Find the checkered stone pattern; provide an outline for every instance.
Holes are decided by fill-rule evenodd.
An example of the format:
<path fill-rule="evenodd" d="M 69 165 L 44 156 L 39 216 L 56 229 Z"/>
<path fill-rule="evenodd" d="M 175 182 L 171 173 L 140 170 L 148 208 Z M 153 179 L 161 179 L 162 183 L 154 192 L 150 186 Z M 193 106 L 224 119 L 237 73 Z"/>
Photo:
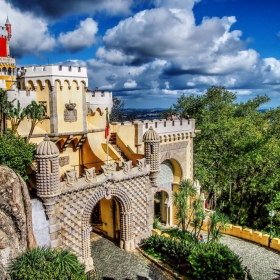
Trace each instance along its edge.
<path fill-rule="evenodd" d="M 153 213 L 149 213 L 149 188 L 147 183 L 148 179 L 147 177 L 144 181 L 143 178 L 138 178 L 132 182 L 130 182 L 131 187 L 129 191 L 130 191 L 130 195 L 132 199 L 133 219 L 133 230 L 136 235 L 144 235 L 144 236 L 148 233 L 150 224 L 149 222 Z"/>
<path fill-rule="evenodd" d="M 79 256 L 82 256 L 82 244 L 81 240 L 82 228 L 82 215 L 86 200 L 89 196 L 91 191 L 88 189 L 80 192 L 76 192 L 61 196 L 58 202 L 56 207 L 59 208 L 58 220 L 60 224 L 61 230 L 61 242 L 63 247 L 68 247 Z"/>

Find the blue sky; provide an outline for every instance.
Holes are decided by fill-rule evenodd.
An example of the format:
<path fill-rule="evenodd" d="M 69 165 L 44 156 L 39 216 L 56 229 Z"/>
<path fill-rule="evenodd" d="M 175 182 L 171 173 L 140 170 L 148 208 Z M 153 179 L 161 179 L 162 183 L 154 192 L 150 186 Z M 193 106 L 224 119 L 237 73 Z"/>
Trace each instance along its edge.
<path fill-rule="evenodd" d="M 239 101 L 245 101 L 259 94 L 267 94 L 272 100 L 264 107 L 275 107 L 280 105 L 280 0 L 133 0 L 75 0 L 61 1 L 51 0 L 47 1 L 25 0 L 0 0 L 0 25 L 4 25 L 7 14 L 12 25 L 11 54 L 15 56 L 18 66 L 30 65 L 61 64 L 87 66 L 90 90 L 97 86 L 102 90 L 109 90 L 124 100 L 127 107 L 141 108 L 168 107 L 172 104 L 183 94 L 203 94 L 211 85 L 223 86 L 236 93 Z"/>

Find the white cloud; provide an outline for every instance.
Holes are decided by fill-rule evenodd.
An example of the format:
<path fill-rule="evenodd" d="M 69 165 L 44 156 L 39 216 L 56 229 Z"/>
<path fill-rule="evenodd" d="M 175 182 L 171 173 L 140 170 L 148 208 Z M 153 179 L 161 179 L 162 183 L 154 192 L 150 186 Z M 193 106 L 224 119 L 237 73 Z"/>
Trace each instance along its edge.
<path fill-rule="evenodd" d="M 64 49 L 68 50 L 73 53 L 74 53 L 92 45 L 96 42 L 96 40 L 95 36 L 98 30 L 98 24 L 92 18 L 88 18 L 83 21 L 82 20 L 76 30 L 65 33 L 61 33 L 58 38 L 59 43 L 64 47 Z"/>
<path fill-rule="evenodd" d="M 9 19 L 12 26 L 12 38 L 10 42 L 11 52 L 12 55 L 15 55 L 20 57 L 34 53 L 38 54 L 39 52 L 46 51 L 52 51 L 56 44 L 55 39 L 50 33 L 48 29 L 48 23 L 44 20 L 33 15 L 27 12 L 23 13 L 15 9 L 9 4 L 4 1 L 5 0 L 0 0 L 0 18 L 2 21 L 0 25 L 4 26 L 6 20 L 7 14 L 9 17 Z"/>
<path fill-rule="evenodd" d="M 136 81 L 132 80 L 127 80 L 124 84 L 124 88 L 127 89 L 132 89 L 137 87 L 137 85 Z"/>

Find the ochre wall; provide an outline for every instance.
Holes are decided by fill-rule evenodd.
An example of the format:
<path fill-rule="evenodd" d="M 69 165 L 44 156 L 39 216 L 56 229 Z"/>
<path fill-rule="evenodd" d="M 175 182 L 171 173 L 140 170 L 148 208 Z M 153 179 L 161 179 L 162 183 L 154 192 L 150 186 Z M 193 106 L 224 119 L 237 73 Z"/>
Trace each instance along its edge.
<path fill-rule="evenodd" d="M 73 83 L 70 90 L 69 88 L 69 84 L 65 81 L 63 85 L 63 90 L 61 90 L 58 86 L 57 93 L 57 113 L 58 127 L 58 131 L 61 133 L 66 132 L 83 131 L 83 117 L 82 90 L 82 86 L 81 88 L 80 86 L 78 91 L 76 83 Z M 71 103 L 76 103 L 76 107 L 75 108 L 77 111 L 77 121 L 73 122 L 65 122 L 64 120 L 64 116 L 65 104 L 70 102 L 68 101 L 71 101 Z"/>

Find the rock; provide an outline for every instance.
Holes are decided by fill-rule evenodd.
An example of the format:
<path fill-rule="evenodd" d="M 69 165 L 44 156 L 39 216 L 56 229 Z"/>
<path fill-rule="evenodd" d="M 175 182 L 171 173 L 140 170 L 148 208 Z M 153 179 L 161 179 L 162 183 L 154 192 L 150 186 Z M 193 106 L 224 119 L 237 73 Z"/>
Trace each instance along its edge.
<path fill-rule="evenodd" d="M 36 241 L 33 234 L 32 224 L 31 205 L 29 194 L 25 183 L 22 178 L 11 169 L 6 166 L 0 166 L 0 279 L 7 279 L 7 275 L 3 278 L 5 274 L 5 267 L 7 267 L 8 263 L 12 258 L 16 257 L 31 247 L 36 247 Z"/>

